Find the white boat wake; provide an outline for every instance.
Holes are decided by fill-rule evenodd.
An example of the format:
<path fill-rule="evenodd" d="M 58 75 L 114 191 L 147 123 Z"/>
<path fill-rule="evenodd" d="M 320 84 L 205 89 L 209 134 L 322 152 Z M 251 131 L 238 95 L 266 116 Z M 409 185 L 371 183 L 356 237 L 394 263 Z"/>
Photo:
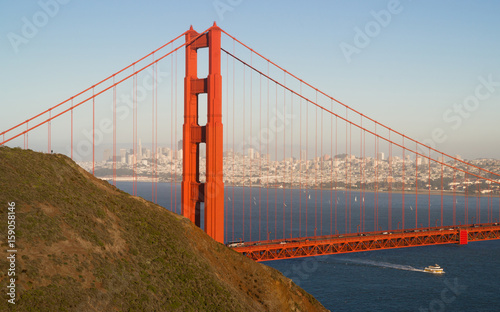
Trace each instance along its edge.
<path fill-rule="evenodd" d="M 379 267 L 389 268 L 401 270 L 420 272 L 426 272 L 422 269 L 414 268 L 414 267 L 407 265 L 402 265 L 389 263 L 385 262 L 369 260 L 349 259 L 341 259 L 343 260 L 338 259 L 341 261 L 345 261 L 358 264 L 362 264 L 367 265 Z"/>

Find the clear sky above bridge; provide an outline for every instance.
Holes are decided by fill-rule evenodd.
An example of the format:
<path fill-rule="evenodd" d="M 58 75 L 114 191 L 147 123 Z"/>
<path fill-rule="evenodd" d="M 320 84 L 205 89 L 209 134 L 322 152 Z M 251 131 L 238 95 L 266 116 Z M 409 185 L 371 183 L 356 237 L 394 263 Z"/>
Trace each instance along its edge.
<path fill-rule="evenodd" d="M 269 1 L 231 0 L 185 1 L 147 1 L 41 0 L 37 1 L 1 1 L 0 6 L 0 103 L 1 107 L 0 124 L 3 130 L 65 99 L 136 60 L 188 29 L 191 24 L 198 32 L 208 28 L 214 21 L 225 30 L 286 69 L 361 112 L 416 139 L 434 143 L 438 149 L 467 158 L 489 157 L 500 158 L 500 2 L 495 1 Z"/>

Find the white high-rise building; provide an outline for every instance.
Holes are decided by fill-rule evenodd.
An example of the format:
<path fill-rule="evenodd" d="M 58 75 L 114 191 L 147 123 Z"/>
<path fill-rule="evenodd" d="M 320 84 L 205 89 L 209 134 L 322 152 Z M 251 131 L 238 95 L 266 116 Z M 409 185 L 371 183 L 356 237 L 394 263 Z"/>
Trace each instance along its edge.
<path fill-rule="evenodd" d="M 254 156 L 255 151 L 254 148 L 248 148 L 248 157 L 249 155 L 250 159 L 254 159 L 254 158 L 255 154 Z"/>
<path fill-rule="evenodd" d="M 121 163 L 126 163 L 127 161 L 126 157 L 127 155 L 127 150 L 125 149 L 120 149 L 120 159 Z"/>
<path fill-rule="evenodd" d="M 173 153 L 171 149 L 167 148 L 166 152 L 165 153 L 166 156 L 168 161 L 172 161 L 173 157 Z"/>
<path fill-rule="evenodd" d="M 134 163 L 134 155 L 132 154 L 128 154 L 127 160 L 127 164 L 130 166 L 132 166 Z"/>
<path fill-rule="evenodd" d="M 107 161 L 112 160 L 112 154 L 110 149 L 105 149 L 103 153 L 103 161 Z"/>
<path fill-rule="evenodd" d="M 307 151 L 303 149 L 302 151 L 301 149 L 300 155 L 300 159 L 301 161 L 305 161 L 307 157 Z"/>
<path fill-rule="evenodd" d="M 142 146 L 141 139 L 139 139 L 138 144 L 137 158 L 139 162 L 142 160 Z"/>
<path fill-rule="evenodd" d="M 416 165 L 421 165 L 422 163 L 422 158 L 417 156 L 416 157 Z"/>

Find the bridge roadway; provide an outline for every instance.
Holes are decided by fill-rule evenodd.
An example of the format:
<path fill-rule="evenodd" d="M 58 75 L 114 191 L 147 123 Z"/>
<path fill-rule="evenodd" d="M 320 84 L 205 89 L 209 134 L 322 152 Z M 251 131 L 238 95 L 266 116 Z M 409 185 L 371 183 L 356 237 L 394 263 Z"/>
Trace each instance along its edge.
<path fill-rule="evenodd" d="M 271 240 L 247 243 L 243 242 L 229 243 L 228 246 L 248 257 L 258 262 L 265 261 L 325 255 L 375 250 L 454 243 L 459 244 L 465 244 L 469 241 L 475 241 L 500 239 L 500 223 L 488 223 L 486 224 L 477 224 L 411 229 L 358 233 L 286 239 Z"/>

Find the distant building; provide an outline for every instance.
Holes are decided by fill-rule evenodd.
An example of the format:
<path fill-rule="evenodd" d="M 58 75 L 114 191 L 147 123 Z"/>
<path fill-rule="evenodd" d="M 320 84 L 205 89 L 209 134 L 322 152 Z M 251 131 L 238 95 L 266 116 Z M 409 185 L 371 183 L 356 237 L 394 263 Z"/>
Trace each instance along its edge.
<path fill-rule="evenodd" d="M 255 154 L 255 150 L 252 148 L 248 148 L 248 155 L 250 159 L 254 159 Z"/>
<path fill-rule="evenodd" d="M 112 157 L 111 150 L 109 149 L 105 149 L 103 153 L 103 161 L 107 161 L 112 160 L 111 157 Z"/>
<path fill-rule="evenodd" d="M 137 160 L 140 161 L 142 160 L 142 144 L 141 139 L 139 139 L 138 144 Z"/>
<path fill-rule="evenodd" d="M 173 160 L 173 154 L 172 150 L 171 150 L 167 148 L 167 151 L 166 149 L 165 154 L 168 160 L 171 161 Z"/>
<path fill-rule="evenodd" d="M 127 150 L 125 149 L 120 149 L 120 162 L 122 163 L 126 163 L 127 159 L 126 158 L 127 154 Z"/>
<path fill-rule="evenodd" d="M 424 160 L 420 157 L 416 156 L 416 163 L 417 165 L 421 165 L 422 164 L 422 160 Z"/>
<path fill-rule="evenodd" d="M 127 163 L 130 167 L 131 166 L 134 164 L 134 155 L 132 154 L 128 154 L 127 159 Z"/>
<path fill-rule="evenodd" d="M 302 151 L 301 149 L 300 156 L 300 160 L 304 161 L 307 160 L 307 151 L 303 149 Z"/>

